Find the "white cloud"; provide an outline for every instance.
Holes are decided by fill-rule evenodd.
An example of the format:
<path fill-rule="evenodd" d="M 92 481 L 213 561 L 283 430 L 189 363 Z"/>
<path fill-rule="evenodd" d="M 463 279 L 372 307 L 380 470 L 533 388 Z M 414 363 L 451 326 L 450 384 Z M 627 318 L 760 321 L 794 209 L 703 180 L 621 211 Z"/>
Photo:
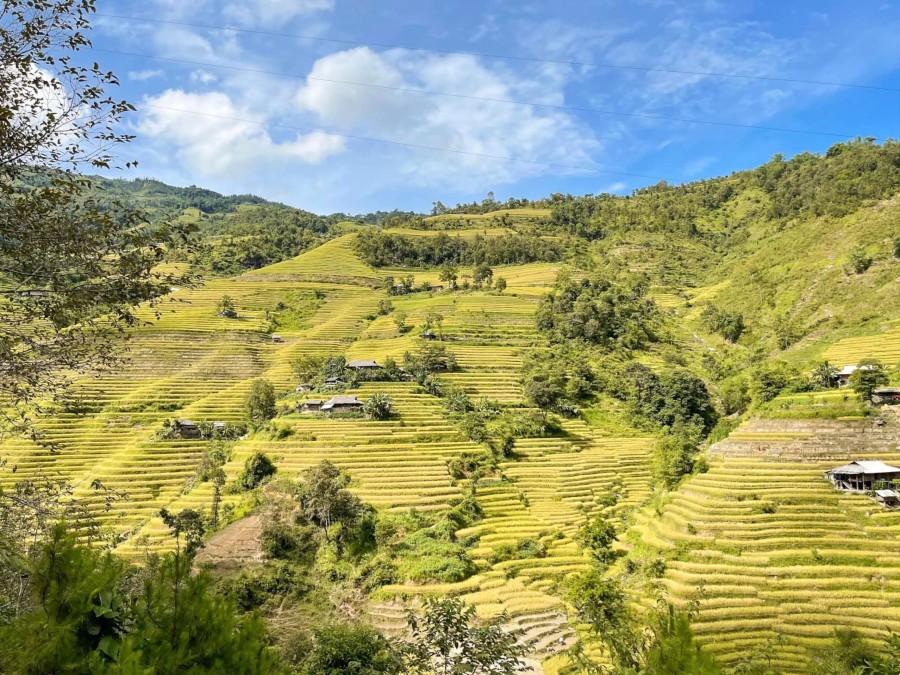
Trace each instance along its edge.
<path fill-rule="evenodd" d="M 298 91 L 296 100 L 301 109 L 313 112 L 322 123 L 358 134 L 472 154 L 454 154 L 423 150 L 397 150 L 388 162 L 384 146 L 378 151 L 383 161 L 393 167 L 392 173 L 380 175 L 381 182 L 426 185 L 452 185 L 464 188 L 491 183 L 509 182 L 546 173 L 548 167 L 526 161 L 593 166 L 592 154 L 601 148 L 589 129 L 565 112 L 504 103 L 338 84 L 312 79 Z M 487 68 L 477 57 L 464 55 L 437 55 L 398 49 L 380 53 L 361 47 L 324 56 L 314 64 L 309 77 L 348 82 L 365 82 L 386 87 L 456 93 L 466 96 L 496 99 L 520 99 L 542 85 L 561 99 L 563 82 L 538 69 L 525 73 Z M 492 159 L 483 156 L 518 158 L 527 162 L 514 162 Z"/>
<path fill-rule="evenodd" d="M 266 121 L 264 116 L 235 105 L 229 96 L 223 92 L 193 93 L 170 89 L 159 95 L 146 99 L 138 129 L 144 135 L 170 146 L 177 162 L 197 176 L 229 179 L 256 172 L 273 170 L 286 163 L 317 164 L 344 150 L 344 138 L 314 132 L 283 140 L 274 140 L 266 127 L 257 123 Z M 200 114 L 192 114 L 178 111 L 193 111 Z"/>
<path fill-rule="evenodd" d="M 131 71 L 128 72 L 128 79 L 135 81 L 144 81 L 159 77 L 164 75 L 164 71 L 160 69 L 145 69 L 147 70 Z"/>
<path fill-rule="evenodd" d="M 244 26 L 264 26 L 268 27 L 277 26 L 287 23 L 299 16 L 308 15 L 333 9 L 335 0 L 243 0 L 239 2 L 232 2 L 225 6 L 222 12 L 225 18 L 235 21 Z"/>
<path fill-rule="evenodd" d="M 191 82 L 193 82 L 205 85 L 216 82 L 218 78 L 213 74 L 204 70 L 195 70 L 191 72 L 190 77 Z"/>

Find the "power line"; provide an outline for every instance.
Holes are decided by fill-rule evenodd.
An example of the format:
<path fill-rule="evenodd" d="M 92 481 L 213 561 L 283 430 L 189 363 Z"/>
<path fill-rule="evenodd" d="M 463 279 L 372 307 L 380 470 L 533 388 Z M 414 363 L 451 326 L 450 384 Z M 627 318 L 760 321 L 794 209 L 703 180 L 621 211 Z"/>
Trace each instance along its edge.
<path fill-rule="evenodd" d="M 304 133 L 320 133 L 331 136 L 393 145 L 483 158 L 529 164 L 571 169 L 594 173 L 602 173 L 677 183 L 681 182 L 659 176 L 614 170 L 600 169 L 591 166 L 567 164 L 495 155 L 385 139 L 355 135 L 316 128 L 305 128 L 283 124 L 175 108 L 153 104 L 143 104 L 144 107 L 168 111 L 260 125 L 296 131 Z"/>
<path fill-rule="evenodd" d="M 420 89 L 332 79 L 313 76 L 278 72 L 232 65 L 211 63 L 115 50 L 90 47 L 92 51 L 203 67 L 218 68 L 281 77 L 409 93 L 506 104 L 528 106 L 538 108 L 628 117 L 732 128 L 821 136 L 845 139 L 864 135 L 789 128 L 675 117 L 655 114 L 620 111 L 577 106 L 558 105 L 509 99 L 495 98 Z"/>
<path fill-rule="evenodd" d="M 584 62 L 468 51 L 450 50 L 354 40 L 330 38 L 297 34 L 283 33 L 217 25 L 111 14 L 97 13 L 97 17 L 217 30 L 222 30 L 273 37 L 289 38 L 346 45 L 375 47 L 385 49 L 401 49 L 440 54 L 473 56 L 483 58 L 607 69 L 725 78 L 847 88 L 900 93 L 900 88 L 842 82 L 825 81 L 797 78 L 778 77 L 704 71 L 693 71 L 667 68 L 639 66 L 594 62 Z"/>

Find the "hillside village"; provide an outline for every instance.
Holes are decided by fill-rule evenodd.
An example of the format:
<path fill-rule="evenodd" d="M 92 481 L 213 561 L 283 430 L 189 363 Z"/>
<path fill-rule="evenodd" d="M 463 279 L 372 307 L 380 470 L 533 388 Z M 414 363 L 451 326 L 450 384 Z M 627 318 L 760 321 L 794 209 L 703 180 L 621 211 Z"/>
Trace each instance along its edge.
<path fill-rule="evenodd" d="M 783 673 L 805 672 L 815 651 L 831 644 L 835 629 L 851 628 L 876 645 L 900 627 L 900 558 L 895 551 L 900 473 L 900 293 L 900 212 L 897 146 L 858 142 L 824 158 L 792 160 L 771 180 L 772 167 L 681 187 L 658 186 L 614 202 L 562 199 L 511 209 L 387 220 L 374 226 L 346 220 L 300 255 L 236 274 L 210 275 L 194 287 L 171 289 L 170 302 L 140 310 L 144 323 L 129 330 L 127 360 L 100 376 L 79 379 L 57 411 L 39 424 L 44 440 L 5 440 L 1 452 L 15 472 L 0 475 L 4 485 L 45 474 L 65 479 L 87 500 L 117 555 L 137 561 L 176 547 L 163 514 L 195 509 L 206 519 L 206 543 L 196 561 L 224 579 L 238 569 L 244 593 L 280 565 L 267 540 L 276 525 L 293 538 L 282 507 L 286 486 L 327 460 L 347 476 L 349 490 L 365 507 L 373 543 L 324 548 L 302 567 L 319 579 L 305 597 L 258 590 L 248 603 L 275 626 L 303 624 L 304 612 L 362 617 L 388 636 L 403 634 L 406 612 L 430 597 L 452 595 L 516 632 L 533 673 L 571 673 L 576 645 L 602 661 L 605 649 L 568 589 L 574 580 L 599 568 L 619 581 L 632 602 L 651 609 L 659 592 L 679 606 L 697 603 L 692 625 L 702 647 L 728 667 L 760 659 Z M 864 156 L 893 177 L 879 194 L 801 197 L 795 211 L 772 220 L 786 176 L 797 170 L 826 186 L 835 171 L 859 171 L 852 180 L 868 184 Z M 601 334 L 579 315 L 589 301 L 562 302 L 588 292 L 598 309 L 613 291 L 634 313 L 602 319 L 622 332 Z M 676 387 L 694 417 L 664 421 L 667 408 L 640 387 Z M 438 238 L 458 250 L 454 261 L 419 265 L 420 258 Z M 523 262 L 494 262 L 495 239 L 521 240 Z M 598 521 L 615 533 L 608 548 L 593 549 L 584 532 Z M 663 214 L 716 192 L 712 206 L 690 206 L 690 228 Z M 658 214 L 656 221 L 617 226 L 615 211 Z M 95 479 L 122 497 L 107 504 L 91 492 Z M 822 231 L 797 261 L 789 243 Z M 382 247 L 392 237 L 391 251 L 407 251 L 396 263 L 382 259 Z M 186 252 L 168 265 L 203 264 Z M 182 217 L 202 221 L 204 212 L 187 206 Z M 553 244 L 531 261 L 541 240 Z M 591 222 L 603 232 L 583 236 Z"/>
<path fill-rule="evenodd" d="M 0 11 L 0 675 L 898 675 L 900 662 L 900 142 L 895 139 L 899 16 L 891 3 L 655 2 L 627 3 L 460 3 L 328 0 L 127 3 L 121 0 L 5 0 Z"/>

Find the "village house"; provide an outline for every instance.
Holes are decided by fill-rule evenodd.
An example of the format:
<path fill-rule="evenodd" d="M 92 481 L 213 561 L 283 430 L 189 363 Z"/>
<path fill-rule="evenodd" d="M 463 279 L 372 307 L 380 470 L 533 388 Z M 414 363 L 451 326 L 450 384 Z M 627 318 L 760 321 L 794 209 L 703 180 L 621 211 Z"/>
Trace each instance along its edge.
<path fill-rule="evenodd" d="M 837 383 L 839 387 L 843 387 L 849 385 L 850 376 L 860 367 L 853 365 L 845 365 L 836 375 Z M 872 366 L 863 365 L 861 368 L 865 370 L 871 369 Z"/>
<path fill-rule="evenodd" d="M 346 368 L 356 371 L 368 371 L 380 369 L 381 367 L 375 360 L 353 360 L 346 364 Z"/>
<path fill-rule="evenodd" d="M 431 330 L 426 330 L 421 333 L 420 338 L 427 340 L 433 340 L 437 339 L 437 335 Z"/>
<path fill-rule="evenodd" d="M 900 495 L 895 490 L 889 489 L 875 490 L 876 501 L 881 504 L 886 508 L 897 508 L 900 504 Z"/>
<path fill-rule="evenodd" d="M 224 432 L 226 428 L 226 423 L 221 421 L 213 421 L 213 432 Z"/>
<path fill-rule="evenodd" d="M 308 393 L 314 389 L 313 383 L 299 383 L 295 389 L 296 393 Z"/>
<path fill-rule="evenodd" d="M 182 419 L 176 419 L 172 428 L 177 435 L 183 438 L 199 438 L 201 434 L 199 427 L 192 420 Z"/>
<path fill-rule="evenodd" d="M 272 337 L 272 342 L 275 343 L 283 343 L 284 341 L 282 337 L 278 334 L 273 334 Z"/>
<path fill-rule="evenodd" d="M 900 404 L 900 387 L 881 387 L 873 390 L 872 397 L 872 402 L 878 404 Z"/>
<path fill-rule="evenodd" d="M 354 412 L 362 409 L 363 403 L 354 396 L 336 396 L 324 403 L 321 407 L 321 412 L 340 413 Z"/>
<path fill-rule="evenodd" d="M 826 472 L 825 477 L 839 490 L 853 492 L 864 492 L 871 491 L 875 484 L 883 481 L 888 482 L 900 479 L 900 468 L 894 467 L 877 460 L 857 460 Z"/>
<path fill-rule="evenodd" d="M 323 400 L 308 400 L 300 403 L 299 409 L 302 414 L 312 414 L 320 412 L 323 405 Z"/>
<path fill-rule="evenodd" d="M 330 377 L 324 379 L 323 384 L 323 389 L 336 389 L 341 387 L 346 386 L 346 383 L 337 377 Z"/>

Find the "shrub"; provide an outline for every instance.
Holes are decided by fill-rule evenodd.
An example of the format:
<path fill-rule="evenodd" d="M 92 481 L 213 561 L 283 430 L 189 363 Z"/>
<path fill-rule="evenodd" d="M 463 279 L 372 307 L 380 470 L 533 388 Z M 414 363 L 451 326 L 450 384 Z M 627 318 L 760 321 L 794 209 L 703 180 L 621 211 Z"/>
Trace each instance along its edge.
<path fill-rule="evenodd" d="M 705 329 L 709 331 L 720 335 L 729 342 L 735 343 L 745 331 L 745 326 L 743 316 L 739 313 L 721 310 L 712 305 L 708 305 L 701 315 L 701 321 Z"/>
<path fill-rule="evenodd" d="M 583 525 L 578 534 L 578 541 L 585 547 L 596 562 L 604 566 L 610 563 L 614 557 L 612 547 L 617 538 L 616 530 L 601 514 Z"/>
<path fill-rule="evenodd" d="M 232 318 L 230 319 L 238 318 L 238 314 L 233 300 L 230 296 L 224 295 L 217 304 L 217 315 L 226 318 Z"/>
<path fill-rule="evenodd" d="M 865 359 L 859 363 L 858 368 L 850 375 L 849 382 L 861 400 L 866 401 L 871 399 L 874 389 L 888 384 L 889 380 L 888 374 L 884 366 L 880 361 L 873 359 Z"/>
<path fill-rule="evenodd" d="M 265 379 L 257 379 L 252 382 L 245 403 L 245 408 L 248 418 L 253 422 L 258 424 L 274 418 L 276 414 L 275 393 L 273 385 Z"/>
<path fill-rule="evenodd" d="M 538 539 L 527 538 L 512 542 L 506 542 L 494 548 L 489 559 L 492 564 L 510 560 L 519 560 L 537 558 L 543 558 L 547 556 L 546 548 Z"/>
<path fill-rule="evenodd" d="M 402 665 L 391 645 L 374 627 L 363 624 L 340 624 L 332 623 L 315 629 L 313 647 L 301 664 L 300 675 L 390 675 L 402 673 Z"/>
<path fill-rule="evenodd" d="M 389 396 L 379 391 L 364 401 L 363 406 L 363 411 L 366 417 L 371 420 L 383 420 L 387 419 L 391 416 L 393 409 L 393 401 Z"/>
<path fill-rule="evenodd" d="M 847 269 L 848 273 L 863 274 L 870 268 L 874 261 L 871 255 L 869 255 L 864 246 L 860 245 L 852 250 L 848 257 Z"/>
<path fill-rule="evenodd" d="M 580 281 L 562 277 L 557 282 L 555 290 L 541 301 L 536 312 L 536 322 L 538 329 L 549 334 L 557 340 L 581 340 L 609 348 L 618 346 L 628 349 L 641 349 L 646 343 L 657 341 L 655 327 L 659 322 L 660 316 L 657 306 L 646 296 L 647 286 L 637 277 L 630 278 L 621 284 L 608 278 L 587 279 Z"/>
<path fill-rule="evenodd" d="M 796 376 L 794 369 L 783 361 L 768 361 L 759 365 L 752 371 L 749 389 L 750 394 L 756 403 L 764 403 L 772 400 L 786 388 Z"/>
<path fill-rule="evenodd" d="M 223 578 L 219 585 L 220 592 L 229 599 L 243 612 L 248 612 L 258 608 L 273 599 L 279 602 L 285 597 L 301 597 L 312 589 L 309 579 L 295 566 L 282 562 L 268 563 L 255 569 L 243 570 L 237 575 Z"/>
<path fill-rule="evenodd" d="M 261 545 L 264 555 L 270 558 L 300 561 L 306 561 L 314 554 L 318 546 L 315 535 L 315 529 L 307 525 L 292 525 L 276 521 L 268 523 L 264 528 L 261 535 Z"/>
<path fill-rule="evenodd" d="M 260 485 L 263 481 L 276 473 L 277 469 L 268 456 L 260 452 L 256 452 L 247 459 L 242 473 L 239 478 L 239 484 L 245 490 L 251 490 Z"/>
<path fill-rule="evenodd" d="M 654 448 L 652 462 L 652 470 L 654 477 L 659 484 L 669 489 L 674 488 L 683 476 L 693 473 L 698 440 L 696 432 L 689 428 L 679 427 L 667 433 L 658 440 Z"/>
<path fill-rule="evenodd" d="M 475 573 L 476 569 L 465 548 L 455 542 L 439 538 L 434 530 L 424 529 L 407 536 L 394 548 L 399 554 L 398 570 L 402 577 L 419 583 L 436 582 L 452 583 L 462 581 Z"/>

